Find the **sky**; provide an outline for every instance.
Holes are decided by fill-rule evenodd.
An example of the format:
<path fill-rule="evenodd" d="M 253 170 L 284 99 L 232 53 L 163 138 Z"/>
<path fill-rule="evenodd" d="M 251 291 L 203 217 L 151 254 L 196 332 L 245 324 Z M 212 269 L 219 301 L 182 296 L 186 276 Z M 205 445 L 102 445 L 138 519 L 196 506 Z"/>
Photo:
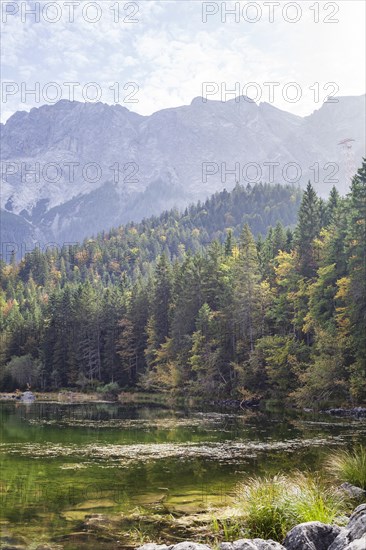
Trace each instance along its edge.
<path fill-rule="evenodd" d="M 256 2 L 181 0 L 96 1 L 82 0 L 35 1 L 31 0 L 1 1 L 1 121 L 5 122 L 14 112 L 53 103 L 60 99 L 72 99 L 80 101 L 100 101 L 110 104 L 118 103 L 135 112 L 148 116 L 158 110 L 190 103 L 197 96 L 222 101 L 244 94 L 257 102 L 266 101 L 282 109 L 304 117 L 320 107 L 326 99 L 339 96 L 364 94 L 366 90 L 365 75 L 365 44 L 366 3 L 362 0 L 317 1 L 312 0 Z"/>

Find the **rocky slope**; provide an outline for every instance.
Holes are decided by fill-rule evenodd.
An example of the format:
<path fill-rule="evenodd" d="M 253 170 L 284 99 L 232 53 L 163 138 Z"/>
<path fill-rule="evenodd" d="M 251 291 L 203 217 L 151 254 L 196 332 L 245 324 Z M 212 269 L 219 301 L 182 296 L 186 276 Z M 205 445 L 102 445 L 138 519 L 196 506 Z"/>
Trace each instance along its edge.
<path fill-rule="evenodd" d="M 365 96 L 339 98 L 338 103 L 327 103 L 308 117 L 301 118 L 264 103 L 258 105 L 244 97 L 225 102 L 194 99 L 190 105 L 163 110 L 146 117 L 131 112 L 122 106 L 61 101 L 54 105 L 35 108 L 28 112 L 16 112 L 1 128 L 2 173 L 1 192 L 1 209 L 13 216 L 2 216 L 2 241 L 51 241 L 64 242 L 77 241 L 97 231 L 150 215 L 175 206 L 179 207 L 206 197 L 218 190 L 234 187 L 236 181 L 260 180 L 284 183 L 298 179 L 301 186 L 311 179 L 322 195 L 326 194 L 335 181 L 340 191 L 345 192 L 344 162 L 338 142 L 347 137 L 354 138 L 354 165 L 358 165 L 364 152 L 365 136 Z M 286 170 L 285 165 L 290 162 L 301 168 L 301 176 L 297 168 Z M 328 163 L 340 164 L 339 172 L 335 166 Z M 272 169 L 266 163 L 277 163 Z"/>

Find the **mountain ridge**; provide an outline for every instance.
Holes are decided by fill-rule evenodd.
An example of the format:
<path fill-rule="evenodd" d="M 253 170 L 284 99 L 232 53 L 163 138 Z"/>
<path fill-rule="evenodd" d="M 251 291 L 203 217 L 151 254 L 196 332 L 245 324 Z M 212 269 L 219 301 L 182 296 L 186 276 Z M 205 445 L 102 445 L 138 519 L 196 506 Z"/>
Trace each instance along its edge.
<path fill-rule="evenodd" d="M 304 186 L 308 179 L 315 179 L 315 166 L 318 162 L 318 182 L 312 182 L 321 194 L 326 194 L 333 185 L 332 168 L 325 170 L 327 163 L 341 164 L 338 142 L 348 136 L 355 137 L 355 164 L 359 163 L 365 142 L 364 111 L 365 96 L 338 97 L 339 102 L 326 104 L 306 117 L 294 115 L 265 102 L 258 104 L 243 97 L 226 101 L 193 99 L 191 104 L 157 111 L 149 116 L 139 115 L 123 106 L 62 100 L 57 103 L 14 113 L 1 128 L 2 170 L 1 208 L 19 218 L 19 224 L 26 220 L 43 241 L 79 240 L 87 236 L 92 228 L 97 231 L 155 214 L 173 207 L 182 208 L 191 202 L 202 200 L 223 188 L 232 189 L 236 183 L 255 182 L 253 178 L 259 174 L 258 182 L 291 183 L 297 168 L 284 173 L 288 162 L 301 169 L 300 185 Z M 335 178 L 341 193 L 345 191 L 344 174 L 341 168 Z M 11 236 L 6 223 L 2 223 L 2 242 L 9 241 Z M 33 170 L 38 166 L 38 175 L 25 174 L 25 166 Z M 275 163 L 272 175 L 268 163 Z"/>

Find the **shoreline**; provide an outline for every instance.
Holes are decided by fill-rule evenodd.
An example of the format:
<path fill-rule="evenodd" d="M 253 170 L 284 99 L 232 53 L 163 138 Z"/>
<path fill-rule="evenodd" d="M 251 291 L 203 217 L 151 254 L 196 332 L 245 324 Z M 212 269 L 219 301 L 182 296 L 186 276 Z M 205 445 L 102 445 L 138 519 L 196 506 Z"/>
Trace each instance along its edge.
<path fill-rule="evenodd" d="M 126 404 L 164 405 L 169 406 L 185 405 L 193 409 L 200 408 L 216 408 L 234 411 L 263 411 L 262 404 L 266 404 L 264 400 L 255 399 L 247 400 L 240 400 L 232 398 L 226 399 L 206 401 L 195 397 L 185 397 L 168 395 L 160 393 L 155 394 L 151 393 L 137 392 L 120 392 L 117 396 L 109 397 L 96 392 L 89 393 L 73 391 L 48 392 L 32 392 L 35 397 L 35 402 L 44 403 L 72 403 L 74 404 L 83 403 Z M 342 418 L 355 418 L 357 419 L 366 418 L 366 406 L 354 406 L 352 407 L 336 407 L 318 410 L 309 408 L 305 408 L 289 407 L 293 411 L 306 413 L 325 414 L 333 417 Z M 0 392 L 0 402 L 21 402 L 21 395 L 24 393 L 16 394 L 16 392 Z"/>
<path fill-rule="evenodd" d="M 90 394 L 75 392 L 32 392 L 35 397 L 35 402 L 56 402 L 60 403 L 65 402 L 76 402 L 74 403 L 83 402 L 113 402 L 113 401 L 102 399 L 101 396 L 96 393 Z M 0 395 L 0 401 L 5 402 L 21 402 L 21 398 L 22 392 L 18 395 L 14 392 L 2 392 Z"/>

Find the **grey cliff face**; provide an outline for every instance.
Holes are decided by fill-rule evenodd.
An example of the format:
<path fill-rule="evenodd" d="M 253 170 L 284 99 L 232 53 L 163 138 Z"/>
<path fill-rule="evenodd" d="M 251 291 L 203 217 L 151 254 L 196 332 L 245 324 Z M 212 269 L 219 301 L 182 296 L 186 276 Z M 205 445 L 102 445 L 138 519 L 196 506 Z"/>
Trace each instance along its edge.
<path fill-rule="evenodd" d="M 1 128 L 2 173 L 1 192 L 1 208 L 4 212 L 2 223 L 2 241 L 23 238 L 31 242 L 37 240 L 62 242 L 79 240 L 100 230 L 158 213 L 174 206 L 182 207 L 225 188 L 231 190 L 237 181 L 241 183 L 260 181 L 278 183 L 297 182 L 304 186 L 310 178 L 321 195 L 326 195 L 334 183 L 342 193 L 346 192 L 342 153 L 337 142 L 348 137 L 354 138 L 354 159 L 356 168 L 361 161 L 365 139 L 365 96 L 339 98 L 338 103 L 325 104 L 311 115 L 303 118 L 287 113 L 265 103 L 257 105 L 247 98 L 242 97 L 225 102 L 194 99 L 191 105 L 162 110 L 148 117 L 141 116 L 120 106 L 62 101 L 52 106 L 44 106 L 27 112 L 17 112 Z M 289 162 L 301 169 L 288 167 Z"/>

